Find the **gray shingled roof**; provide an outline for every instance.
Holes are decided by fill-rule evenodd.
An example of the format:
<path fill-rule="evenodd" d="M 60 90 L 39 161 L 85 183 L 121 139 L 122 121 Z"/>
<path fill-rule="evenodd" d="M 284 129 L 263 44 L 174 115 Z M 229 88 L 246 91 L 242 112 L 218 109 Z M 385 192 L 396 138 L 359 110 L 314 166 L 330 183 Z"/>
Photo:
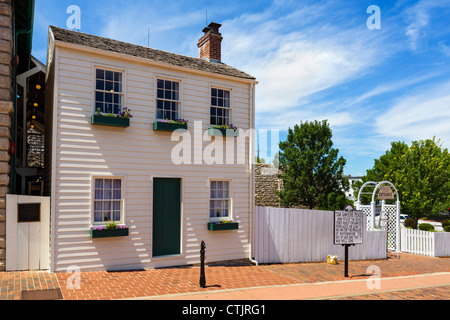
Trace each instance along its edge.
<path fill-rule="evenodd" d="M 255 77 L 223 63 L 215 63 L 200 59 L 177 54 L 119 41 L 111 39 L 65 29 L 53 26 L 50 26 L 51 32 L 53 33 L 55 40 L 111 52 L 125 54 L 136 57 L 144 58 L 153 61 L 166 63 L 177 66 L 204 71 L 224 75 L 241 78 L 255 80 Z"/>

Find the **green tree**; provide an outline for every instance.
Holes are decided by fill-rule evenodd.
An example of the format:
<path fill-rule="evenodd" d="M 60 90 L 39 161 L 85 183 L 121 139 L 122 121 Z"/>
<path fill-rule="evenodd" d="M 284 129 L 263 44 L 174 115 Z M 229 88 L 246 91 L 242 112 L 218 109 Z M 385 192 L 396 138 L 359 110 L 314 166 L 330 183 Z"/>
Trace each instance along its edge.
<path fill-rule="evenodd" d="M 363 181 L 390 181 L 395 185 L 398 191 L 401 204 L 401 212 L 409 215 L 417 220 L 422 217 L 430 214 L 434 214 L 445 211 L 450 205 L 450 156 L 447 149 L 443 149 L 440 140 L 432 139 L 415 141 L 409 146 L 403 142 L 395 142 L 391 143 L 391 149 L 379 158 L 375 160 L 374 167 L 367 171 Z"/>
<path fill-rule="evenodd" d="M 326 120 L 318 121 L 301 123 L 299 125 L 295 125 L 293 129 L 289 128 L 287 140 L 279 143 L 279 162 L 282 173 L 283 184 L 284 190 L 277 192 L 281 202 L 288 207 L 302 205 L 311 208 L 327 209 L 334 210 L 343 208 L 347 202 L 344 191 L 348 190 L 349 183 L 347 179 L 343 177 L 343 171 L 346 161 L 342 156 L 338 158 L 338 149 L 332 148 L 333 144 L 332 139 L 332 132 Z"/>

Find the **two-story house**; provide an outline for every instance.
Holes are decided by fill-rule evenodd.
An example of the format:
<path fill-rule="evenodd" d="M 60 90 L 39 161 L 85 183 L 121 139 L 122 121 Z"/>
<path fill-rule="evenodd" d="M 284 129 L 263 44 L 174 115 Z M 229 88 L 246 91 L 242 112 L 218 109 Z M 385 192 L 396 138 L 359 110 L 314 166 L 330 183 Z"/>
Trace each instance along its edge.
<path fill-rule="evenodd" d="M 69 266 L 78 266 L 82 271 L 157 267 L 200 263 L 200 241 L 206 242 L 206 262 L 251 258 L 253 230 L 254 178 L 252 163 L 254 157 L 252 133 L 254 126 L 255 94 L 256 81 L 254 77 L 221 62 L 221 43 L 220 24 L 210 23 L 198 43 L 200 57 L 194 58 L 51 26 L 49 30 L 46 89 L 46 162 L 45 191 L 51 196 L 50 271 L 65 272 Z M 214 126 L 232 125 L 239 130 L 209 130 Z M 112 222 L 118 225 L 111 230 L 102 230 Z M 126 107 L 133 117 L 123 117 Z"/>

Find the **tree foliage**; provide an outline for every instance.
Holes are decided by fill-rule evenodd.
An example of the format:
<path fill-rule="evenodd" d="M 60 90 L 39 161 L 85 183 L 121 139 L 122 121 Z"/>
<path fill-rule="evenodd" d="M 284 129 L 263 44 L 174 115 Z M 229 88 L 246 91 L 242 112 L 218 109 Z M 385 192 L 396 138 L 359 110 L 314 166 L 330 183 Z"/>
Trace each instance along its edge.
<path fill-rule="evenodd" d="M 278 192 L 281 201 L 285 206 L 290 207 L 301 205 L 309 207 L 311 209 L 315 208 L 335 210 L 336 209 L 343 209 L 346 203 L 345 192 L 341 189 L 347 190 L 349 185 L 348 180 L 343 177 L 343 171 L 346 161 L 342 156 L 338 158 L 338 149 L 332 148 L 333 144 L 332 139 L 332 132 L 326 120 L 319 122 L 319 121 L 300 123 L 300 125 L 295 125 L 293 129 L 289 128 L 288 133 L 287 140 L 279 143 L 279 164 L 282 171 L 283 184 L 284 190 Z"/>
<path fill-rule="evenodd" d="M 442 148 L 440 141 L 434 138 L 425 140 L 415 141 L 409 146 L 403 142 L 395 142 L 391 143 L 391 149 L 375 161 L 373 168 L 367 170 L 366 175 L 362 181 L 390 181 L 395 185 L 398 191 L 401 204 L 401 212 L 407 214 L 416 219 L 426 215 L 442 212 L 450 206 L 450 156 L 448 150 Z M 362 198 L 363 202 L 368 200 Z"/>

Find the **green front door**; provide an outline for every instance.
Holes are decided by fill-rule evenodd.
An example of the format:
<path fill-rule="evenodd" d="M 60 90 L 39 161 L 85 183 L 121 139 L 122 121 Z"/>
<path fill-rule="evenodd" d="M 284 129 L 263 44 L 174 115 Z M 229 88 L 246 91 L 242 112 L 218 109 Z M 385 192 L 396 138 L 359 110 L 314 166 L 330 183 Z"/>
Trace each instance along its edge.
<path fill-rule="evenodd" d="M 160 256 L 180 253 L 180 220 L 181 204 L 180 179 L 170 178 L 153 178 L 153 256 Z"/>

